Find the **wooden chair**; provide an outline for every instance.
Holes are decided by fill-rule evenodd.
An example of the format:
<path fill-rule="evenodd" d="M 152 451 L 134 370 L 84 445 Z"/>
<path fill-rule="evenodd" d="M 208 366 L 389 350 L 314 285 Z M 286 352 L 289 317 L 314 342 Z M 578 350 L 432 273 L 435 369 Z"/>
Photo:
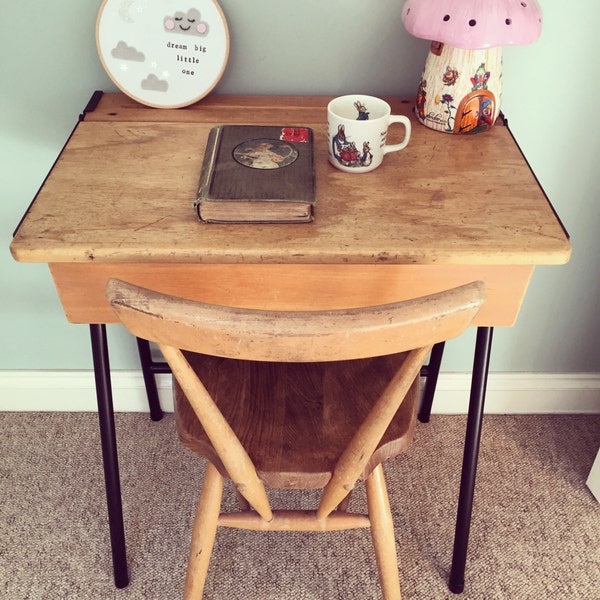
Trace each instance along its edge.
<path fill-rule="evenodd" d="M 384 599 L 401 598 L 392 517 L 381 463 L 405 450 L 412 440 L 417 410 L 419 371 L 432 346 L 464 331 L 484 301 L 484 284 L 476 282 L 434 295 L 388 305 L 333 311 L 297 312 L 264 311 L 209 305 L 164 295 L 117 280 L 108 281 L 107 298 L 122 322 L 134 335 L 157 343 L 173 371 L 177 428 L 183 444 L 209 460 L 194 524 L 184 598 L 201 598 L 217 526 L 262 530 L 325 531 L 370 527 Z M 265 492 L 267 488 L 323 488 L 317 510 L 274 510 Z M 224 478 L 232 479 L 241 501 L 242 511 L 220 514 Z M 348 512 L 348 497 L 357 480 L 365 480 L 368 515 Z"/>

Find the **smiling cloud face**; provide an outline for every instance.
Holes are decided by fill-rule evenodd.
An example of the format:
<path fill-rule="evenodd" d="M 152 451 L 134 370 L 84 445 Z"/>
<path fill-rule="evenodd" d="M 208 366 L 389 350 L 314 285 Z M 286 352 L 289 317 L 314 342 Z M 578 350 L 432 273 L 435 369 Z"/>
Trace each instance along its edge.
<path fill-rule="evenodd" d="M 174 14 L 174 16 L 167 16 L 164 20 L 164 26 L 165 30 L 170 32 L 198 36 L 206 36 L 209 28 L 207 23 L 201 20 L 200 12 L 196 9 L 192 8 L 186 13 L 179 11 Z"/>

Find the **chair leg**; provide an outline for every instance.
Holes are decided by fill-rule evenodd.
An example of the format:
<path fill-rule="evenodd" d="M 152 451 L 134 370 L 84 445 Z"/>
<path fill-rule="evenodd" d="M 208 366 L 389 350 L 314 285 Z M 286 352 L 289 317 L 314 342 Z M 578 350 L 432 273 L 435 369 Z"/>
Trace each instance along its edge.
<path fill-rule="evenodd" d="M 345 498 L 341 501 L 336 510 L 340 511 L 341 512 L 348 512 L 350 501 L 352 495 L 352 491 L 350 491 Z"/>
<path fill-rule="evenodd" d="M 196 513 L 193 529 L 188 566 L 184 596 L 184 600 L 201 600 L 217 528 L 223 489 L 223 478 L 215 467 L 209 463 L 203 484 L 199 502 Z"/>
<path fill-rule="evenodd" d="M 251 510 L 251 506 L 250 504 L 246 499 L 239 491 L 236 487 L 235 490 L 239 509 L 242 511 L 247 511 Z"/>
<path fill-rule="evenodd" d="M 393 522 L 382 466 L 378 465 L 365 481 L 366 485 L 368 512 L 371 523 L 371 532 L 382 589 L 384 600 L 400 600 L 401 598 Z"/>

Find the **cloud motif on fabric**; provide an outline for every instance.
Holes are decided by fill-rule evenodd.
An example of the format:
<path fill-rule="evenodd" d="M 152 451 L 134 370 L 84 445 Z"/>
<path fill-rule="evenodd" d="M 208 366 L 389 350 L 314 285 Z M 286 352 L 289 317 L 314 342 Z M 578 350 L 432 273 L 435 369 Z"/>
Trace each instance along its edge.
<path fill-rule="evenodd" d="M 115 59 L 132 61 L 139 62 L 145 62 L 145 55 L 132 46 L 128 46 L 125 41 L 119 41 L 116 47 L 111 50 L 111 54 Z"/>
<path fill-rule="evenodd" d="M 142 89 L 146 90 L 162 92 L 167 92 L 168 88 L 168 81 L 159 79 L 155 74 L 149 74 L 147 78 L 142 81 L 141 84 Z"/>
<path fill-rule="evenodd" d="M 208 33 L 209 27 L 207 22 L 201 20 L 200 10 L 192 8 L 186 14 L 182 11 L 178 11 L 172 16 L 165 17 L 164 22 L 164 29 L 169 32 L 205 37 Z"/>

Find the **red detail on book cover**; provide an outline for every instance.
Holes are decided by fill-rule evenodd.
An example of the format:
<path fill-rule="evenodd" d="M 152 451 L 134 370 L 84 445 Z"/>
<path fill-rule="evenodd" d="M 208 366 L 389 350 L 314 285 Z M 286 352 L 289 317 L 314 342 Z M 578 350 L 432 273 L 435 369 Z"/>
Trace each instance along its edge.
<path fill-rule="evenodd" d="M 285 141 L 296 142 L 309 142 L 309 133 L 308 129 L 304 128 L 284 127 L 286 128 L 282 128 L 280 139 Z"/>

